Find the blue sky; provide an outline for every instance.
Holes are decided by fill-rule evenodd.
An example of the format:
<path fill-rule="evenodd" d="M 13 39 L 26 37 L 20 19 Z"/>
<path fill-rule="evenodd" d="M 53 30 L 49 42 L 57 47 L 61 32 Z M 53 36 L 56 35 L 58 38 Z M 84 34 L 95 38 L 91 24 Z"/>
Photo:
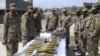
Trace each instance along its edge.
<path fill-rule="evenodd" d="M 59 8 L 68 6 L 66 7 L 70 7 L 75 5 L 76 6 L 83 6 L 83 3 L 86 2 L 90 2 L 94 3 L 98 1 L 96 0 L 33 0 L 34 7 L 35 6 L 44 8 L 48 8 L 57 7 Z"/>
<path fill-rule="evenodd" d="M 74 5 L 77 6 L 83 6 L 83 3 L 86 2 L 90 2 L 94 3 L 98 1 L 96 0 L 33 0 L 33 2 L 34 6 L 44 8 L 44 9 L 47 8 L 58 7 L 56 8 L 66 7 L 70 7 Z M 0 9 L 4 9 L 5 7 L 5 0 L 0 0 Z M 26 1 L 27 1 L 28 0 L 26 0 Z"/>

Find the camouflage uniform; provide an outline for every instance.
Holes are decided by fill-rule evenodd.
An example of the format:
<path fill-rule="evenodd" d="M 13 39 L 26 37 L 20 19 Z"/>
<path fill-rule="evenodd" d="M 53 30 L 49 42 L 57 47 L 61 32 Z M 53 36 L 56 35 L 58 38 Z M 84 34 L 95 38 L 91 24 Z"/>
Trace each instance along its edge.
<path fill-rule="evenodd" d="M 85 23 L 87 19 L 89 19 L 88 15 L 87 12 L 88 12 L 87 9 L 83 9 L 83 13 L 86 13 L 87 15 L 88 16 L 84 16 L 84 14 L 82 15 L 81 16 L 79 20 L 79 31 L 78 42 L 81 53 L 81 55 L 85 56 L 85 54 L 87 50 L 86 48 L 87 44 L 87 38 L 83 33 L 85 30 L 85 26 L 86 24 Z"/>
<path fill-rule="evenodd" d="M 50 14 L 49 14 L 47 18 L 46 29 L 47 31 L 51 31 L 55 30 L 58 24 L 58 16 L 57 15 L 53 15 L 52 13 Z"/>
<path fill-rule="evenodd" d="M 90 38 L 87 39 L 87 46 L 87 50 L 89 54 L 89 56 L 99 56 L 98 53 L 98 45 L 100 34 L 99 35 L 100 31 L 100 22 L 99 24 L 100 20 L 100 15 L 99 14 L 90 16 L 91 18 L 88 20 L 86 20 L 86 28 L 87 28 L 89 32 Z M 91 38 L 92 41 L 90 42 L 88 42 Z M 92 44 L 92 45 L 91 46 L 91 44 Z"/>
<path fill-rule="evenodd" d="M 20 18 L 17 17 L 19 17 L 18 14 L 14 13 L 16 14 L 12 14 L 11 12 L 9 12 L 5 14 L 4 21 L 4 39 L 6 43 L 7 55 L 7 56 L 11 56 L 15 53 L 17 52 L 18 48 L 18 43 L 21 36 L 21 32 L 19 31 L 21 31 L 20 22 Z"/>
<path fill-rule="evenodd" d="M 85 29 L 85 23 L 86 19 L 90 18 L 88 16 L 86 17 L 82 17 L 83 19 L 79 22 L 81 22 L 80 26 L 81 24 L 80 33 L 80 38 L 79 36 L 80 40 L 80 43 L 79 41 L 80 45 L 80 49 L 82 50 L 82 52 L 84 56 L 87 50 L 86 48 L 87 44 L 87 38 L 83 33 Z"/>
<path fill-rule="evenodd" d="M 66 35 L 65 33 L 66 39 L 66 47 L 68 50 L 68 46 L 70 42 L 70 35 L 69 37 L 70 33 L 70 27 L 72 24 L 72 20 L 70 15 L 66 15 L 68 16 L 61 16 L 63 17 L 60 17 L 64 19 L 64 23 L 63 21 L 62 25 L 66 30 Z"/>
<path fill-rule="evenodd" d="M 79 24 L 80 16 L 74 16 L 73 18 L 73 22 L 75 25 L 74 24 L 74 29 L 75 41 L 76 47 L 79 48 L 79 46 L 78 42 L 79 38 L 78 39 L 79 35 Z"/>
<path fill-rule="evenodd" d="M 34 14 L 35 20 L 36 32 L 36 33 L 40 33 L 42 28 L 41 23 L 42 17 L 39 11 L 38 13 L 36 13 Z"/>
<path fill-rule="evenodd" d="M 22 41 L 24 45 L 28 43 L 26 42 L 28 42 L 34 38 L 34 33 L 35 29 L 34 31 L 35 27 L 35 20 L 33 15 L 29 15 L 27 12 L 22 16 L 21 20 L 21 24 L 22 36 Z"/>

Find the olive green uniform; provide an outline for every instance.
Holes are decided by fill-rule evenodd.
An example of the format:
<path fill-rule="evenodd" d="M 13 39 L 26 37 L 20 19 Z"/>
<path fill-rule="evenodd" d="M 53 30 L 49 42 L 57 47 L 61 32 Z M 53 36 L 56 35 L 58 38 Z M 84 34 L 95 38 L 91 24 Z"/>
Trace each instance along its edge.
<path fill-rule="evenodd" d="M 70 42 L 70 27 L 72 24 L 72 20 L 70 15 L 64 16 L 63 14 L 61 18 L 64 19 L 64 23 L 63 21 L 62 25 L 66 30 L 66 35 L 65 33 L 66 39 L 66 47 L 67 49 Z"/>
<path fill-rule="evenodd" d="M 55 30 L 58 24 L 58 16 L 57 15 L 53 15 L 52 13 L 48 15 L 47 18 L 47 19 L 46 23 L 47 21 L 46 25 L 46 29 L 47 31 L 51 31 Z"/>
<path fill-rule="evenodd" d="M 21 31 L 20 33 L 21 29 L 20 24 L 20 19 L 17 13 L 13 14 L 10 12 L 9 12 L 5 14 L 4 21 L 4 41 L 6 42 L 7 56 L 11 56 L 15 54 L 17 52 L 18 48 L 18 43 L 21 36 Z"/>
<path fill-rule="evenodd" d="M 74 29 L 75 41 L 76 46 L 78 47 L 79 46 L 78 42 L 79 38 L 78 39 L 79 35 L 79 24 L 80 16 L 75 16 L 73 17 Z"/>
<path fill-rule="evenodd" d="M 40 13 L 36 13 L 35 15 L 34 13 L 35 21 L 35 25 L 36 33 L 40 33 L 42 28 L 41 23 L 42 17 Z"/>
<path fill-rule="evenodd" d="M 84 56 L 87 51 L 86 46 L 87 48 L 87 37 L 85 35 L 81 34 L 80 37 L 80 45 L 81 43 L 80 48 L 84 54 Z M 90 18 L 91 17 L 86 16 L 88 17 L 84 17 L 82 16 L 83 19 L 79 22 L 81 22 L 80 26 L 81 24 L 80 32 L 81 30 L 81 33 L 85 31 L 85 27 L 86 23 L 85 25 L 86 20 Z"/>
<path fill-rule="evenodd" d="M 22 36 L 22 41 L 24 45 L 28 43 L 27 42 L 31 41 L 30 40 L 34 39 L 35 26 L 35 20 L 33 15 L 29 15 L 27 12 L 22 16 L 21 20 L 21 24 Z"/>
<path fill-rule="evenodd" d="M 88 30 L 90 36 L 87 40 L 87 50 L 89 54 L 89 56 L 99 56 L 98 53 L 98 44 L 100 36 L 99 32 L 100 34 L 100 16 L 99 18 L 100 15 L 98 14 L 96 15 L 89 16 L 92 17 L 88 20 L 86 20 L 86 27 Z M 90 38 L 92 40 L 93 41 L 89 42 Z M 92 45 L 91 46 L 91 44 L 92 44 Z"/>

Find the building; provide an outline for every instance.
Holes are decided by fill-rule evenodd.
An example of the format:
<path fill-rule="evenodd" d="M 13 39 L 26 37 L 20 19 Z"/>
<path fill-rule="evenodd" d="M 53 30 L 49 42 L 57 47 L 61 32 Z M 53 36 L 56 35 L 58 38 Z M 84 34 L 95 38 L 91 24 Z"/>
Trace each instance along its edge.
<path fill-rule="evenodd" d="M 3 5 L 0 5 L 0 12 L 6 11 L 4 10 L 9 11 L 9 4 L 12 3 L 16 3 L 18 11 L 25 11 L 28 5 L 32 5 L 32 0 L 26 0 L 28 1 L 20 0 L 1 0 L 0 3 Z M 0 13 L 0 14 L 1 14 L 2 13 Z"/>
<path fill-rule="evenodd" d="M 12 3 L 16 3 L 17 8 L 18 12 L 18 14 L 22 15 L 26 10 L 28 5 L 34 5 L 32 3 L 34 2 L 31 0 L 26 0 L 28 1 L 22 0 L 0 0 L 0 23 L 3 22 L 3 18 L 2 20 L 4 14 L 6 14 L 4 13 L 9 11 L 9 4 Z"/>

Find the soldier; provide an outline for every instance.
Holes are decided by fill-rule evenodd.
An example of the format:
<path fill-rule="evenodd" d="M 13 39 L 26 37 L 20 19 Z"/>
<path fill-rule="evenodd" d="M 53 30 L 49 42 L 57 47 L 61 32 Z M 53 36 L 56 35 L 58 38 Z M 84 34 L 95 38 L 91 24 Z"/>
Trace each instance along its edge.
<path fill-rule="evenodd" d="M 70 41 L 69 37 L 70 39 L 69 34 L 70 36 L 69 32 L 70 34 L 69 30 L 70 32 L 70 27 L 72 24 L 71 20 L 71 16 L 67 14 L 67 9 L 63 9 L 65 10 L 61 12 L 63 13 L 59 19 L 61 19 L 63 21 L 61 26 L 64 30 L 65 28 L 66 34 L 65 32 L 66 39 L 65 37 L 66 41 L 66 50 L 68 50 L 68 46 Z"/>
<path fill-rule="evenodd" d="M 21 23 L 22 35 L 22 39 L 23 45 L 26 45 L 27 43 L 28 42 L 33 39 L 34 39 L 34 35 L 35 29 L 34 31 L 35 27 L 35 19 L 33 15 L 33 10 L 32 6 L 28 6 L 27 11 L 26 13 L 22 15 L 21 19 Z"/>
<path fill-rule="evenodd" d="M 89 19 L 91 17 L 88 17 L 88 11 L 85 7 L 82 11 L 82 17 L 80 21 L 81 22 L 80 25 L 80 32 L 81 30 L 80 35 L 80 46 L 82 53 L 82 54 L 80 55 L 85 56 L 87 49 L 86 50 L 87 44 L 87 38 L 83 33 L 85 30 L 85 21 Z"/>
<path fill-rule="evenodd" d="M 17 13 L 15 12 L 17 11 L 16 4 L 15 3 L 11 3 L 9 6 L 10 8 L 10 12 L 6 13 L 4 19 L 4 40 L 3 44 L 6 45 L 7 55 L 8 56 L 12 56 L 17 52 L 18 48 L 18 43 L 21 36 L 20 37 L 21 34 L 20 29 L 21 31 L 20 23 L 20 19 Z"/>
<path fill-rule="evenodd" d="M 86 27 L 85 25 L 86 29 L 85 35 L 88 34 L 87 43 L 87 50 L 89 54 L 89 56 L 99 56 L 98 53 L 98 45 L 100 34 L 99 35 L 100 31 L 100 22 L 99 24 L 100 20 L 100 17 L 99 19 L 100 14 L 98 14 L 99 10 L 98 12 L 97 8 L 93 7 L 92 10 L 92 15 L 88 16 L 91 18 L 87 20 L 86 21 Z"/>
<path fill-rule="evenodd" d="M 80 28 L 79 23 L 81 21 L 78 21 L 82 18 L 80 18 L 82 14 L 81 8 L 80 10 L 79 8 L 76 12 L 76 14 L 73 18 L 73 23 L 75 24 L 74 29 L 75 41 L 76 46 L 75 47 L 73 51 L 79 51 L 80 50 L 79 45 L 79 41 L 78 43 L 79 37 L 79 32 L 80 34 L 79 30 L 79 26 Z"/>
<path fill-rule="evenodd" d="M 35 20 L 35 24 L 36 28 L 35 27 L 36 31 L 36 34 L 39 34 L 41 32 L 42 26 L 41 26 L 42 14 L 40 9 L 35 9 L 36 13 L 34 13 Z"/>
<path fill-rule="evenodd" d="M 48 15 L 47 19 L 46 23 L 47 21 L 46 26 L 46 31 L 51 31 L 55 30 L 58 24 L 58 19 L 59 19 L 57 14 L 55 13 L 55 9 L 52 9 L 51 13 Z"/>

